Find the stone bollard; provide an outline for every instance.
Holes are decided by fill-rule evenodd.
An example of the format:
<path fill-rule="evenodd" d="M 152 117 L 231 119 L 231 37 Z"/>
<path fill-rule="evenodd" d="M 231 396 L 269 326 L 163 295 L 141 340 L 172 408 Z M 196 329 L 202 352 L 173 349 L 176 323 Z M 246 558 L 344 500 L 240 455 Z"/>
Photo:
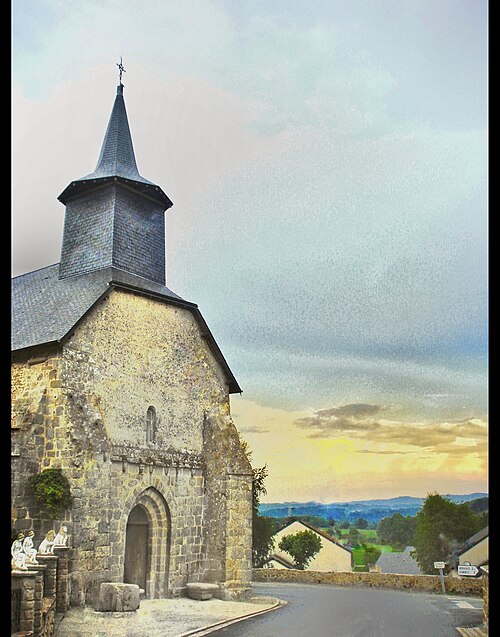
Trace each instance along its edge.
<path fill-rule="evenodd" d="M 58 559 L 57 563 L 56 584 L 56 611 L 59 613 L 63 613 L 67 611 L 69 607 L 69 578 L 68 574 L 69 570 L 69 547 L 58 546 L 54 546 L 53 552 Z"/>
<path fill-rule="evenodd" d="M 105 612 L 116 611 L 135 611 L 140 605 L 140 589 L 138 585 L 133 584 L 104 582 L 100 584 L 98 606 L 98 610 Z"/>
<path fill-rule="evenodd" d="M 17 621 L 17 625 L 12 627 L 15 631 L 29 634 L 33 634 L 34 630 L 35 608 L 35 586 L 37 572 L 28 570 L 24 571 L 11 571 L 11 594 L 15 591 L 20 591 L 20 596 Z"/>
<path fill-rule="evenodd" d="M 44 572 L 47 566 L 39 564 L 40 565 L 28 565 L 29 571 L 35 573 L 34 607 L 34 614 L 33 633 L 34 637 L 40 637 L 42 633 L 42 611 L 44 592 Z"/>
<path fill-rule="evenodd" d="M 37 554 L 37 559 L 40 564 L 45 566 L 44 577 L 44 597 L 56 597 L 56 589 L 57 568 L 58 558 L 54 555 Z"/>

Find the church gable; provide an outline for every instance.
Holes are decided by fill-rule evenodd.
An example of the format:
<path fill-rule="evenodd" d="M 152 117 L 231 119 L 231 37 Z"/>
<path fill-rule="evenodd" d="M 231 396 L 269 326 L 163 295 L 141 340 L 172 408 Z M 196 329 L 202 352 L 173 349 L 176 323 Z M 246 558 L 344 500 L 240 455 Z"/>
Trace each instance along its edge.
<path fill-rule="evenodd" d="M 203 415 L 216 405 L 225 409 L 229 400 L 227 384 L 224 373 L 201 335 L 199 325 L 189 310 L 163 303 L 158 300 L 115 288 L 89 312 L 66 341 L 63 350 L 65 385 L 79 389 L 81 393 L 98 397 L 103 421 L 111 443 L 165 449 L 169 447 L 197 452 L 201 452 Z M 147 414 L 154 412 L 154 441 L 147 432 Z"/>

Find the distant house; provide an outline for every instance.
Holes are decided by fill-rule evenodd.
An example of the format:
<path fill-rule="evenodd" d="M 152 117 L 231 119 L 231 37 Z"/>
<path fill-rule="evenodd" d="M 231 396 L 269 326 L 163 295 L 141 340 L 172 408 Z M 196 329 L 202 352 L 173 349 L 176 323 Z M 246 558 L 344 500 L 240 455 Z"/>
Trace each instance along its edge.
<path fill-rule="evenodd" d="M 407 574 L 413 575 L 423 574 L 417 562 L 412 555 L 412 552 L 416 550 L 413 546 L 407 546 L 403 552 L 386 552 L 381 554 L 375 565 L 376 571 L 381 573 L 402 574 Z"/>
<path fill-rule="evenodd" d="M 457 557 L 457 565 L 464 565 L 468 563 L 479 567 L 484 565 L 488 565 L 488 539 L 489 535 L 488 530 L 488 525 L 481 530 L 469 538 L 464 544 Z"/>
<path fill-rule="evenodd" d="M 331 536 L 307 523 L 300 521 L 294 521 L 282 529 L 273 536 L 274 542 L 274 546 L 272 554 L 265 567 L 270 568 L 295 568 L 293 561 L 288 553 L 281 551 L 278 547 L 280 541 L 283 537 L 308 530 L 313 532 L 320 538 L 322 545 L 321 549 L 309 563 L 304 570 L 310 570 L 328 572 L 332 571 L 337 572 L 353 572 L 353 556 L 352 551 L 344 546 Z"/>

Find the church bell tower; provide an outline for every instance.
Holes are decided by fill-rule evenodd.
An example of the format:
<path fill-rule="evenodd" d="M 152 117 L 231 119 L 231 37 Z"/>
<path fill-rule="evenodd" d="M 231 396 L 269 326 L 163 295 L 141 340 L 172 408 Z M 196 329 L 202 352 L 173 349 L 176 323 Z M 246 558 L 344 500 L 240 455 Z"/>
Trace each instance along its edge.
<path fill-rule="evenodd" d="M 60 279 L 83 274 L 110 267 L 117 268 L 165 285 L 165 227 L 164 214 L 173 204 L 161 188 L 140 175 L 136 163 L 123 94 L 124 86 L 121 81 L 123 67 L 120 61 L 120 81 L 97 164 L 93 172 L 70 183 L 58 198 L 66 207 L 59 275 Z"/>

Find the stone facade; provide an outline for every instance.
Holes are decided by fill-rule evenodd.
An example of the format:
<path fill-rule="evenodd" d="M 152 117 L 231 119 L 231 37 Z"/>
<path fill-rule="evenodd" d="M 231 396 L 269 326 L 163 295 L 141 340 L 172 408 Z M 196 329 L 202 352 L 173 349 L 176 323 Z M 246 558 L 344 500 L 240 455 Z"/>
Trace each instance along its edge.
<path fill-rule="evenodd" d="M 15 353 L 12 366 L 13 442 L 12 518 L 14 530 L 35 529 L 37 546 L 48 530 L 64 523 L 68 529 L 70 547 L 68 581 L 71 604 L 97 604 L 100 582 L 122 582 L 124 577 L 127 529 L 130 512 L 137 506 L 144 512 L 148 525 L 146 596 L 152 598 L 183 595 L 188 581 L 205 581 L 219 584 L 222 599 L 244 596 L 251 582 L 251 500 L 252 472 L 230 415 L 228 385 L 222 369 L 213 356 L 191 311 L 145 295 L 115 288 L 92 308 L 59 347 L 46 345 Z M 60 467 L 70 483 L 74 504 L 62 520 L 43 520 L 26 483 L 30 475 L 49 467 Z M 155 415 L 153 441 L 147 441 L 147 411 L 153 406 Z"/>

